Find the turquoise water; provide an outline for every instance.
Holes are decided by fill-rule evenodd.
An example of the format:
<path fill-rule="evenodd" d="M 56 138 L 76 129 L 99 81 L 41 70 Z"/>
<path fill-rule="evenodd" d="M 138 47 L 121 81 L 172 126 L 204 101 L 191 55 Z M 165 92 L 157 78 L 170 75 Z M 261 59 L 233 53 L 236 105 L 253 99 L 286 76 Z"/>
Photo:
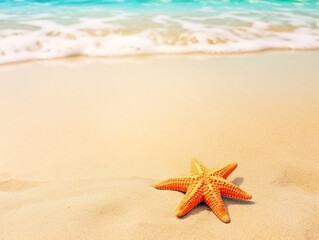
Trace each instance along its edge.
<path fill-rule="evenodd" d="M 117 0 L 25 0 L 0 0 L 0 63 L 37 59 L 46 59 L 71 56 L 125 56 L 129 55 L 203 53 L 207 54 L 247 52 L 271 49 L 299 50 L 319 48 L 319 0 L 298 1 L 286 0 L 230 0 L 226 1 L 206 0 Z"/>

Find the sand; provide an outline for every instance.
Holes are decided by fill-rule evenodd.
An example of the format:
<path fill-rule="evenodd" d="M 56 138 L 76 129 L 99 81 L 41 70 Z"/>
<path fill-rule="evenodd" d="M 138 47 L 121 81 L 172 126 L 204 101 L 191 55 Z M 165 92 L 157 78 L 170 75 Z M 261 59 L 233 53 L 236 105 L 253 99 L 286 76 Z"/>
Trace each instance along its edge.
<path fill-rule="evenodd" d="M 78 239 L 319 239 L 319 52 L 307 52 L 291 53 L 274 52 L 268 53 L 216 56 L 177 56 L 121 59 L 69 59 L 8 65 L 0 67 L 0 240 Z M 190 160 L 196 158 L 209 168 L 219 167 L 234 161 L 240 165 L 228 178 L 254 197 L 251 201 L 245 202 L 223 198 L 231 219 L 231 224 L 223 224 L 205 204 L 200 204 L 182 219 L 177 219 L 173 213 L 183 197 L 181 192 L 155 190 L 153 186 L 157 181 L 190 173 Z"/>

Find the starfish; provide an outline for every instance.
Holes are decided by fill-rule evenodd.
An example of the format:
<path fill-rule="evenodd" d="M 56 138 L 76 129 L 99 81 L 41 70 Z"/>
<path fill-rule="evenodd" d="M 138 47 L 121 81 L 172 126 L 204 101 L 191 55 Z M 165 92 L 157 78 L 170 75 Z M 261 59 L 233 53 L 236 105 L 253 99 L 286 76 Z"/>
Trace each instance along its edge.
<path fill-rule="evenodd" d="M 221 195 L 244 200 L 248 200 L 252 198 L 252 196 L 242 190 L 237 186 L 226 180 L 226 178 L 237 168 L 237 163 L 231 163 L 223 167 L 221 167 L 210 170 L 205 167 L 194 158 L 191 162 L 191 175 L 189 176 L 173 178 L 160 182 L 155 185 L 155 189 L 166 190 L 175 190 L 183 192 L 186 192 L 185 196 L 176 211 L 176 216 L 181 217 L 188 213 L 191 210 L 198 204 L 204 201 L 209 206 L 219 219 L 225 223 L 229 223 L 230 221 L 227 211 L 223 203 Z"/>

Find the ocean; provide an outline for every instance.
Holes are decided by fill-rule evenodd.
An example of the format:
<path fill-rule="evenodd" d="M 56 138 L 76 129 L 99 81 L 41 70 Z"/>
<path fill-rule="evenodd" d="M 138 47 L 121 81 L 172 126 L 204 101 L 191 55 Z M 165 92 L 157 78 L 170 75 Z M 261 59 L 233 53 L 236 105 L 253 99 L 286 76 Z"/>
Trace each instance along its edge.
<path fill-rule="evenodd" d="M 215 54 L 249 52 L 275 49 L 288 51 L 315 49 L 319 49 L 319 0 L 93 0 L 0 0 L 0 63 L 8 63 L 28 60 L 49 59 L 73 56 L 112 57 L 138 55 L 199 53 L 200 54 Z"/>

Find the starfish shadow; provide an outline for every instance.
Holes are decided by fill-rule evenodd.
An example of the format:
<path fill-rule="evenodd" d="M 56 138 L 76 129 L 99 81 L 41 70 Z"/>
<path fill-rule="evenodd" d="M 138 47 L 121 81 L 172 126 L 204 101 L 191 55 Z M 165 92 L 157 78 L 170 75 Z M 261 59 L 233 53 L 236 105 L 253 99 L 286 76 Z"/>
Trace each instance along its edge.
<path fill-rule="evenodd" d="M 236 185 L 239 186 L 243 183 L 244 179 L 245 178 L 240 177 L 235 178 L 232 182 L 231 180 L 231 182 Z"/>
<path fill-rule="evenodd" d="M 245 200 L 237 199 L 229 197 L 222 196 L 225 207 L 228 208 L 229 205 L 237 204 L 242 205 L 251 205 L 255 204 L 255 202 L 251 200 Z"/>
<path fill-rule="evenodd" d="M 251 200 L 245 200 L 237 199 L 229 197 L 227 197 L 223 196 L 224 203 L 227 209 L 229 205 L 235 204 L 246 205 L 250 205 L 255 204 L 255 202 Z M 238 177 L 231 181 L 231 182 L 236 185 L 239 186 L 243 183 L 244 179 L 245 178 L 239 177 Z"/>

